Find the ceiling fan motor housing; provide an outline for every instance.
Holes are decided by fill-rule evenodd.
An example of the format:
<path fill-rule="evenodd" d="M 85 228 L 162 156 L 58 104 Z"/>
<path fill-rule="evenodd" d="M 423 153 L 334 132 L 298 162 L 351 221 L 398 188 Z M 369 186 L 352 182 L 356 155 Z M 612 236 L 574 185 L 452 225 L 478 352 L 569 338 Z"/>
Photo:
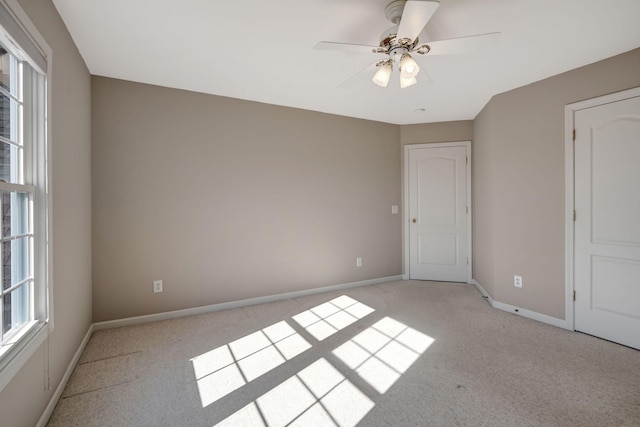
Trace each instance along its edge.
<path fill-rule="evenodd" d="M 385 9 L 385 15 L 388 20 L 395 24 L 399 24 L 402 16 L 403 11 L 405 6 L 406 0 L 396 0 L 387 5 Z"/>

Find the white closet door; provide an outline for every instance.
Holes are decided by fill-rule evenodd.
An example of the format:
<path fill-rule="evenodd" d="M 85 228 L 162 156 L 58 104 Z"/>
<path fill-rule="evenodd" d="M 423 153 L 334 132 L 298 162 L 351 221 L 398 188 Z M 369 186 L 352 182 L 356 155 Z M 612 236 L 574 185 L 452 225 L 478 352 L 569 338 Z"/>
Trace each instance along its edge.
<path fill-rule="evenodd" d="M 575 283 L 576 299 L 574 309 L 576 330 L 640 349 L 640 96 L 577 111 L 575 115 L 576 138 L 575 143 Z"/>

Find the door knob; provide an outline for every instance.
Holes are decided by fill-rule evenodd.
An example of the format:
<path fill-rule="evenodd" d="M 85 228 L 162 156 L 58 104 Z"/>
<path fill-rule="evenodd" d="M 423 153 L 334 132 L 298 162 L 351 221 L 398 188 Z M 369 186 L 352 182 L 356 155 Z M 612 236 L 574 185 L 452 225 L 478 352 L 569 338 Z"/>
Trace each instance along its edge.
<path fill-rule="evenodd" d="M 417 222 L 416 218 L 413 218 L 412 221 L 412 223 L 416 223 Z"/>

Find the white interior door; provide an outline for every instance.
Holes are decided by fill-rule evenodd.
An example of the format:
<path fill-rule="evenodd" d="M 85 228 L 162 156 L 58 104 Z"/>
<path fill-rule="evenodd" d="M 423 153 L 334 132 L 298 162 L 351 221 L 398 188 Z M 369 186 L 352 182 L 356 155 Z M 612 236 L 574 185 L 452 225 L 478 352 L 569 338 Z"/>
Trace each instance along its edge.
<path fill-rule="evenodd" d="M 574 307 L 575 329 L 632 347 L 640 349 L 640 96 L 581 110 L 575 112 L 575 208 L 576 212 L 575 233 L 575 279 L 574 288 L 576 292 Z"/>
<path fill-rule="evenodd" d="M 469 281 L 469 231 L 468 217 L 467 158 L 468 144 L 460 145 L 439 144 L 426 148 L 408 148 L 408 168 L 409 260 L 409 275 L 410 279 L 462 282 Z"/>

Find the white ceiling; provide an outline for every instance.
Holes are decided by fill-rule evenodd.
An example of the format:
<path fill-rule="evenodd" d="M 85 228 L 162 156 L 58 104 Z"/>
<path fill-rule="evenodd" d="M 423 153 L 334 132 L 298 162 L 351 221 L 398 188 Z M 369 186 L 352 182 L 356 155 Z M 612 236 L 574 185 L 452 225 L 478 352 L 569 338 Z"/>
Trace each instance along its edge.
<path fill-rule="evenodd" d="M 319 40 L 378 45 L 380 34 L 393 24 L 386 20 L 384 10 L 390 0 L 88 0 L 53 0 L 92 74 L 230 97 L 398 124 L 406 124 L 473 119 L 493 95 L 636 48 L 640 46 L 640 0 L 444 0 L 419 38 L 423 42 L 499 31 L 502 35 L 486 49 L 474 54 L 418 57 L 419 62 L 431 79 L 420 73 L 417 85 L 402 90 L 394 77 L 386 89 L 371 83 L 372 71 L 350 88 L 336 88 L 339 84 L 376 61 L 377 55 L 313 50 Z"/>

